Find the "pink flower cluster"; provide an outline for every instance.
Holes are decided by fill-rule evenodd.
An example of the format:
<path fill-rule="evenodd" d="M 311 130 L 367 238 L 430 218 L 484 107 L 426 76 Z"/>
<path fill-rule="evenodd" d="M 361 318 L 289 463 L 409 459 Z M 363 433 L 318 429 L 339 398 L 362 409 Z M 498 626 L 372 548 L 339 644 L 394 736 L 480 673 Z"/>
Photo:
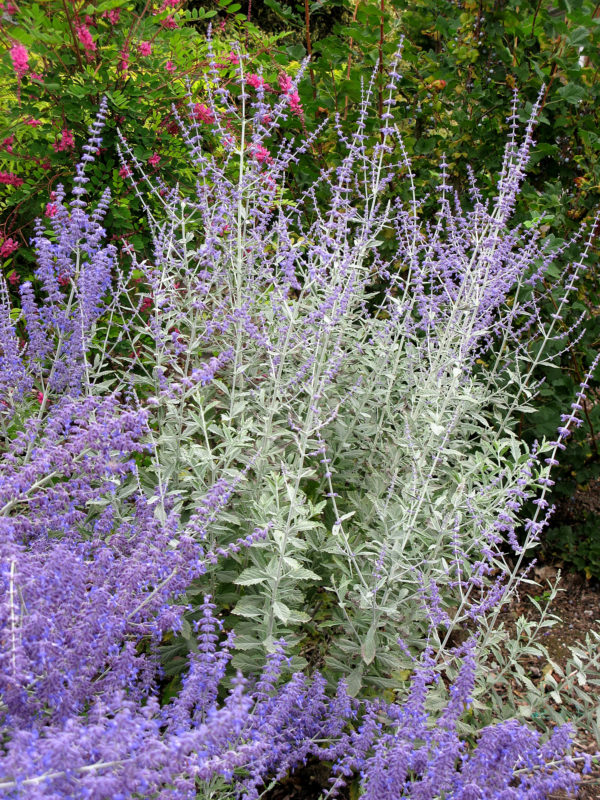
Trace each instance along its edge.
<path fill-rule="evenodd" d="M 139 43 L 138 52 L 143 56 L 147 56 L 151 55 L 152 47 L 151 42 L 143 41 Z"/>
<path fill-rule="evenodd" d="M 90 54 L 96 50 L 96 45 L 91 35 L 89 28 L 84 24 L 78 24 L 75 29 L 76 31 L 77 37 L 83 46 L 87 54 Z"/>
<path fill-rule="evenodd" d="M 260 163 L 268 163 L 272 160 L 268 149 L 261 144 L 251 143 L 248 148 L 251 155 L 254 159 Z"/>
<path fill-rule="evenodd" d="M 0 257 L 5 258 L 9 256 L 13 252 L 18 249 L 19 245 L 16 241 L 11 238 L 8 238 L 3 240 L 0 246 Z"/>
<path fill-rule="evenodd" d="M 169 14 L 168 16 L 160 21 L 160 24 L 164 29 L 169 30 L 177 29 L 179 26 L 175 20 L 173 15 Z"/>
<path fill-rule="evenodd" d="M 281 91 L 285 93 L 291 110 L 293 114 L 299 117 L 303 117 L 303 111 L 299 95 L 296 89 L 294 89 L 292 79 L 287 74 L 283 73 L 279 75 L 278 81 Z"/>
<path fill-rule="evenodd" d="M 120 8 L 116 8 L 109 11 L 102 12 L 102 17 L 108 20 L 110 24 L 115 25 L 119 22 L 120 14 Z"/>
<path fill-rule="evenodd" d="M 149 158 L 148 159 L 148 163 L 153 166 L 156 167 L 160 161 L 160 156 L 156 153 L 155 153 Z"/>
<path fill-rule="evenodd" d="M 43 124 L 44 123 L 40 120 L 34 119 L 30 119 L 25 122 L 25 124 L 26 124 L 33 127 L 37 127 Z"/>
<path fill-rule="evenodd" d="M 256 74 L 252 73 L 247 76 L 246 81 L 247 85 L 248 85 L 255 89 L 264 88 L 262 89 L 269 90 L 270 88 L 269 86 L 262 77 Z"/>
<path fill-rule="evenodd" d="M 172 61 L 168 60 L 166 63 L 165 68 L 168 72 L 173 73 L 176 69 L 176 67 Z"/>
<path fill-rule="evenodd" d="M 206 124 L 211 124 L 215 122 L 215 118 L 211 110 L 204 104 L 196 103 L 194 107 L 193 115 L 195 119 Z"/>
<path fill-rule="evenodd" d="M 131 176 L 131 171 L 128 165 L 123 165 L 119 170 L 119 176 L 124 179 Z"/>
<path fill-rule="evenodd" d="M 10 0 L 6 3 L 2 0 L 0 0 L 0 11 L 4 11 L 6 15 L 11 15 L 16 14 L 17 10 L 16 6 L 11 3 Z"/>
<path fill-rule="evenodd" d="M 52 145 L 54 150 L 57 152 L 66 151 L 66 150 L 74 148 L 75 144 L 72 132 L 68 128 L 64 128 L 61 133 L 60 142 L 56 142 Z"/>
<path fill-rule="evenodd" d="M 0 149 L 5 149 L 8 153 L 12 154 L 13 152 L 14 135 L 10 135 L 4 139 L 0 145 Z"/>
<path fill-rule="evenodd" d="M 21 44 L 17 44 L 11 48 L 10 55 L 14 69 L 19 79 L 29 70 L 28 57 L 28 52 L 25 46 Z"/>
<path fill-rule="evenodd" d="M 51 218 L 55 216 L 57 212 L 58 209 L 56 204 L 54 203 L 47 203 L 45 211 L 45 216 L 49 218 Z"/>
<path fill-rule="evenodd" d="M 0 174 L 0 184 L 12 185 L 16 187 L 20 187 L 23 183 L 23 179 L 13 173 L 1 171 Z"/>
<path fill-rule="evenodd" d="M 225 58 L 225 63 L 218 63 L 214 66 L 221 69 L 225 69 L 232 65 L 236 66 L 241 62 L 238 55 L 232 52 L 230 52 Z"/>
<path fill-rule="evenodd" d="M 125 46 L 120 52 L 120 59 L 119 69 L 123 72 L 127 72 L 129 68 L 129 53 Z"/>

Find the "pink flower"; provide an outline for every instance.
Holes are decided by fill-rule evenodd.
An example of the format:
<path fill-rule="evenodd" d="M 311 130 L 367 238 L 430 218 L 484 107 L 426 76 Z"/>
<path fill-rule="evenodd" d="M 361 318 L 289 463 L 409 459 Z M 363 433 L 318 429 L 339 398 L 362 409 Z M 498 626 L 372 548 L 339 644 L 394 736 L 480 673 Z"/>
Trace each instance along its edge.
<path fill-rule="evenodd" d="M 59 143 L 54 142 L 53 147 L 56 152 L 67 151 L 65 150 L 74 148 L 75 144 L 72 133 L 69 129 L 64 128 L 61 134 L 61 139 Z"/>
<path fill-rule="evenodd" d="M 118 173 L 121 178 L 126 178 L 131 176 L 131 171 L 128 165 L 124 165 L 119 169 L 119 173 Z"/>
<path fill-rule="evenodd" d="M 33 127 L 37 127 L 43 124 L 44 123 L 40 120 L 32 119 L 25 121 L 25 125 L 26 124 Z"/>
<path fill-rule="evenodd" d="M 303 111 L 299 95 L 297 91 L 293 91 L 288 94 L 288 99 L 290 106 L 290 108 L 295 115 L 299 117 L 303 117 Z"/>
<path fill-rule="evenodd" d="M 149 56 L 152 50 L 152 46 L 150 42 L 142 41 L 139 46 L 138 50 L 141 56 Z"/>
<path fill-rule="evenodd" d="M 165 18 L 160 21 L 160 25 L 164 28 L 168 30 L 177 29 L 179 26 L 175 20 L 172 14 L 170 14 Z"/>
<path fill-rule="evenodd" d="M 11 238 L 8 238 L 4 240 L 0 246 L 0 257 L 6 258 L 20 246 L 16 241 Z"/>
<path fill-rule="evenodd" d="M 0 172 L 0 184 L 12 185 L 16 187 L 20 187 L 23 183 L 23 179 L 13 173 L 7 172 Z"/>
<path fill-rule="evenodd" d="M 160 156 L 156 153 L 155 153 L 148 159 L 148 163 L 155 167 L 156 166 L 157 166 L 160 161 Z"/>
<path fill-rule="evenodd" d="M 14 70 L 20 79 L 29 69 L 28 58 L 28 52 L 24 45 L 20 44 L 11 47 L 10 54 Z"/>
<path fill-rule="evenodd" d="M 120 53 L 121 60 L 119 65 L 119 69 L 123 72 L 127 72 L 129 68 L 129 55 L 128 50 L 124 48 Z"/>
<path fill-rule="evenodd" d="M 14 286 L 18 285 L 20 281 L 19 276 L 16 272 L 12 271 L 8 278 L 9 283 L 10 283 Z"/>
<path fill-rule="evenodd" d="M 249 150 L 252 156 L 256 160 L 260 163 L 269 162 L 271 159 L 269 151 L 261 144 L 252 143 L 249 147 Z"/>
<path fill-rule="evenodd" d="M 97 27 L 97 23 L 93 17 L 89 15 L 86 14 L 84 20 L 85 23 L 88 27 L 92 26 L 93 27 Z"/>
<path fill-rule="evenodd" d="M 166 63 L 165 68 L 168 72 L 173 72 L 176 70 L 176 66 L 174 65 L 172 61 L 168 60 Z"/>
<path fill-rule="evenodd" d="M 226 150 L 232 150 L 235 146 L 235 140 L 233 136 L 228 134 L 223 136 L 221 141 Z"/>
<path fill-rule="evenodd" d="M 285 93 L 293 114 L 300 117 L 304 116 L 298 91 L 293 89 L 293 83 L 291 78 L 287 74 L 283 73 L 278 76 L 278 81 L 281 91 Z"/>
<path fill-rule="evenodd" d="M 96 51 L 96 45 L 92 38 L 89 28 L 85 25 L 80 24 L 76 26 L 76 31 L 77 37 L 82 44 L 87 54 Z"/>
<path fill-rule="evenodd" d="M 44 395 L 42 391 L 38 391 L 36 395 L 36 398 L 38 402 L 40 405 L 43 403 L 44 399 Z"/>
<path fill-rule="evenodd" d="M 30 76 L 29 76 L 31 80 L 36 80 L 42 82 L 43 80 L 43 74 L 33 73 L 35 72 L 30 72 Z"/>
<path fill-rule="evenodd" d="M 261 87 L 266 89 L 270 88 L 261 76 L 257 76 L 259 75 L 252 73 L 247 76 L 246 81 L 248 85 L 256 89 L 261 88 Z"/>
<path fill-rule="evenodd" d="M 292 80 L 287 74 L 283 73 L 278 76 L 278 81 L 281 91 L 288 92 L 292 87 Z"/>
<path fill-rule="evenodd" d="M 51 169 L 51 165 L 48 159 L 46 157 L 42 163 L 41 165 L 42 169 L 46 170 L 50 170 Z"/>
<path fill-rule="evenodd" d="M 10 136 L 4 139 L 0 145 L 0 149 L 5 149 L 8 153 L 12 154 L 13 152 L 12 144 L 14 143 L 14 135 L 10 135 Z"/>
<path fill-rule="evenodd" d="M 193 116 L 199 121 L 203 122 L 207 124 L 211 124 L 215 122 L 215 118 L 211 110 L 204 104 L 196 103 L 194 106 Z"/>
<path fill-rule="evenodd" d="M 45 216 L 51 218 L 55 216 L 57 212 L 57 205 L 53 203 L 47 203 L 45 211 Z"/>
<path fill-rule="evenodd" d="M 103 12 L 102 15 L 103 18 L 107 18 L 111 25 L 115 25 L 119 22 L 120 14 L 120 10 L 121 9 L 117 8 L 112 10 Z"/>

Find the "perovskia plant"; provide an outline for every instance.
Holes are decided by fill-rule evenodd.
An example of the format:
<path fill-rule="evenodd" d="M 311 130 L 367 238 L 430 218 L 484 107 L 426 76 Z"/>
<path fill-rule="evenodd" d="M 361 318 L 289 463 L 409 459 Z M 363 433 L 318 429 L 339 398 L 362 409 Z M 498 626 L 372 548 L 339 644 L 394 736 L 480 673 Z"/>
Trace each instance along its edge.
<path fill-rule="evenodd" d="M 224 797 L 230 789 L 250 798 L 310 755 L 335 763 L 331 797 L 350 774 L 361 773 L 365 797 L 534 798 L 576 784 L 566 754 L 571 732 L 563 725 L 545 745 L 516 718 L 516 710 L 484 702 L 487 658 L 503 659 L 495 615 L 519 583 L 521 561 L 536 543 L 545 521 L 549 468 L 576 418 L 577 407 L 564 421 L 557 440 L 528 451 L 514 431 L 515 414 L 528 410 L 535 395 L 535 371 L 557 326 L 541 326 L 535 295 L 546 265 L 558 255 L 544 246 L 536 229 L 512 231 L 507 224 L 532 143 L 534 116 L 518 144 L 516 99 L 496 203 L 485 203 L 472 183 L 471 210 L 464 211 L 442 174 L 438 217 L 423 223 L 408 160 L 392 119 L 399 54 L 391 68 L 380 142 L 372 145 L 366 130 L 373 83 L 365 88 L 361 119 L 339 167 L 297 199 L 289 198 L 283 182 L 299 151 L 288 141 L 271 153 L 280 119 L 298 106 L 288 82 L 272 103 L 261 76 L 245 76 L 241 57 L 237 94 L 208 83 L 207 113 L 200 119 L 190 95 L 189 119 L 176 118 L 197 169 L 196 196 L 187 199 L 159 179 L 155 187 L 124 140 L 122 165 L 144 178 L 151 200 L 144 199 L 154 243 L 153 263 L 131 261 L 143 295 L 136 298 L 125 275 L 117 275 L 109 292 L 115 249 L 103 244 L 107 192 L 93 212 L 87 208 L 85 166 L 99 145 L 104 104 L 90 135 L 70 206 L 58 188 L 51 233 L 37 227 L 38 289 L 23 285 L 21 313 L 13 316 L 4 291 L 1 310 L 4 457 L 1 470 L 3 776 L 0 789 L 12 796 Z M 325 674 L 306 675 L 312 619 L 319 620 Z M 516 533 L 523 502 L 537 495 L 538 504 L 521 543 Z M 406 173 L 413 199 L 406 208 L 391 193 L 400 172 Z M 230 634 L 219 648 L 215 611 L 227 610 Z M 567 303 L 590 246 L 568 274 L 563 301 Z M 393 703 L 368 698 L 374 686 L 398 691 Z M 164 673 L 172 677 L 169 701 L 160 706 L 157 693 Z M 380 236 L 394 233 L 395 250 L 385 257 Z M 206 136 L 221 144 L 213 156 L 202 147 Z M 477 714 L 467 723 L 463 708 L 472 701 Z M 230 660 L 247 678 L 226 671 Z M 466 734 L 480 736 L 468 750 Z"/>

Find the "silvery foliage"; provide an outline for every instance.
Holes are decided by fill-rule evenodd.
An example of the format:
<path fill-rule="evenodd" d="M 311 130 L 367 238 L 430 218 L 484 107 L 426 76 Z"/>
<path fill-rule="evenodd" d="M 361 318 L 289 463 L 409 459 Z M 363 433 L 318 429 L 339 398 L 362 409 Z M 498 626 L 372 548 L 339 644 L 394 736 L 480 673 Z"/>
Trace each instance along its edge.
<path fill-rule="evenodd" d="M 523 570 L 545 523 L 550 466 L 568 431 L 530 451 L 514 430 L 517 418 L 531 411 L 536 397 L 535 367 L 549 363 L 544 347 L 559 337 L 558 320 L 585 262 L 589 240 L 578 263 L 566 267 L 565 287 L 556 316 L 547 323 L 539 315 L 540 280 L 550 262 L 561 255 L 544 244 L 538 228 L 510 228 L 509 221 L 533 141 L 536 109 L 519 143 L 516 99 L 496 200 L 484 203 L 473 180 L 468 211 L 452 193 L 442 164 L 437 215 L 425 222 L 407 155 L 391 114 L 398 75 L 393 67 L 380 144 L 368 147 L 365 127 L 374 83 L 365 89 L 356 136 L 348 142 L 340 129 L 341 167 L 326 172 L 301 197 L 291 198 L 283 183 L 297 155 L 313 146 L 311 136 L 295 150 L 286 142 L 276 156 L 253 157 L 275 131 L 286 110 L 282 101 L 271 107 L 261 88 L 250 94 L 241 63 L 239 97 L 207 87 L 221 147 L 216 157 L 203 147 L 204 132 L 196 120 L 177 118 L 197 173 L 195 197 L 151 180 L 124 141 L 122 157 L 153 197 L 147 211 L 155 242 L 152 263 L 132 259 L 147 296 L 143 305 L 132 303 L 122 284 L 90 387 L 113 378 L 115 365 L 133 364 L 125 373 L 131 397 L 150 410 L 149 438 L 155 448 L 141 469 L 141 486 L 164 518 L 173 508 L 213 553 L 258 528 L 269 530 L 267 539 L 213 567 L 210 590 L 236 632 L 235 666 L 256 671 L 282 636 L 294 648 L 293 667 L 317 664 L 333 679 L 345 674 L 353 694 L 365 683 L 400 690 L 431 635 L 432 621 L 437 664 L 452 669 L 452 649 L 470 627 L 479 629 L 476 707 L 503 719 L 515 708 L 490 689 L 491 676 L 528 680 L 517 662 L 525 654 L 546 655 L 534 637 L 554 620 L 520 624 L 527 644 L 509 642 L 497 619 L 499 609 L 517 590 Z M 516 538 L 523 502 L 536 496 L 539 504 L 520 545 Z M 197 596 L 191 586 L 189 622 L 168 654 L 194 646 L 191 624 Z M 394 189 L 401 179 L 413 199 L 403 205 Z M 121 329 L 116 343 L 107 333 L 116 321 Z M 122 342 L 131 344 L 131 357 L 122 355 Z"/>

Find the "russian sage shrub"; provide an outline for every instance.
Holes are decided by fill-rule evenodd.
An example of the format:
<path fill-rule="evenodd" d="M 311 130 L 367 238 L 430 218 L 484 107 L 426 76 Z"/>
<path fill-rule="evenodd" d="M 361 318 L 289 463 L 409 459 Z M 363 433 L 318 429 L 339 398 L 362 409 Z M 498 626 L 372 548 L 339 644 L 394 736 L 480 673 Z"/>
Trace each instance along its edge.
<path fill-rule="evenodd" d="M 36 283 L 21 286 L 21 308 L 11 310 L 6 284 L 0 280 L 0 370 L 3 458 L 0 467 L 0 663 L 0 791 L 11 797 L 258 797 L 265 787 L 312 756 L 333 764 L 330 798 L 357 772 L 367 797 L 529 798 L 576 787 L 577 777 L 567 754 L 573 729 L 561 726 L 546 743 L 515 718 L 484 728 L 475 744 L 460 719 L 477 688 L 477 665 L 493 628 L 481 620 L 500 605 L 502 593 L 487 577 L 492 565 L 502 565 L 501 531 L 521 555 L 527 551 L 508 527 L 476 539 L 474 518 L 493 528 L 493 513 L 481 498 L 488 485 L 477 475 L 478 417 L 459 435 L 477 394 L 482 430 L 498 417 L 511 452 L 489 468 L 499 509 L 514 495 L 517 506 L 542 469 L 531 454 L 520 454 L 508 421 L 528 381 L 512 377 L 517 357 L 535 363 L 514 326 L 533 306 L 529 296 L 493 294 L 481 276 L 435 269 L 435 261 L 472 235 L 443 204 L 437 225 L 449 238 L 430 252 L 418 229 L 418 210 L 378 205 L 377 192 L 392 181 L 394 166 L 385 163 L 394 129 L 388 122 L 374 162 L 358 129 L 344 172 L 322 176 L 332 195 L 328 213 L 314 205 L 312 221 L 277 185 L 296 155 L 288 143 L 277 158 L 268 153 L 265 127 L 294 106 L 293 89 L 269 107 L 259 75 L 242 79 L 238 98 L 216 89 L 211 117 L 227 148 L 221 164 L 202 153 L 199 120 L 180 122 L 198 169 L 197 197 L 185 200 L 161 181 L 147 210 L 154 241 L 154 264 L 133 262 L 146 296 L 134 303 L 101 223 L 111 198 L 106 191 L 93 210 L 88 204 L 85 169 L 101 143 L 103 103 L 76 174 L 70 203 L 59 186 L 50 230 L 35 229 Z M 321 593 L 340 602 L 329 621 L 343 630 L 328 655 L 334 675 L 338 653 L 359 657 L 376 681 L 395 663 L 396 617 L 405 606 L 411 625 L 399 651 L 410 665 L 410 682 L 394 701 L 352 699 L 359 686 L 297 671 L 305 627 Z M 463 467 L 449 440 L 473 471 L 462 475 L 467 520 L 451 541 L 464 575 L 456 581 L 442 570 L 445 544 L 425 525 Z M 390 501 L 424 482 L 411 537 L 402 538 L 378 510 L 376 471 Z M 504 201 L 494 213 L 475 207 L 487 224 L 479 235 L 493 249 L 518 182 L 512 174 L 526 154 L 509 144 Z M 440 617 L 455 597 L 455 618 L 472 613 L 477 629 L 460 645 L 440 637 Z M 403 440 L 392 425 L 401 398 L 419 407 L 412 389 L 429 390 L 427 405 Z M 379 257 L 377 236 L 388 225 L 395 226 L 408 271 L 394 270 Z M 478 377 L 474 365 L 500 332 L 505 339 L 496 368 Z M 168 644 L 175 632 L 186 644 L 170 697 L 162 688 L 176 654 Z M 217 612 L 231 604 L 240 624 L 222 636 Z M 510 277 L 512 239 L 502 261 L 502 284 L 508 292 L 523 276 Z M 391 284 L 384 300 L 374 306 L 371 283 L 381 275 Z M 364 605 L 365 569 L 375 581 L 372 606 Z M 393 572 L 396 561 L 417 576 L 414 583 Z M 545 447 L 553 453 L 566 435 L 574 410 L 555 443 Z M 128 166 L 144 173 L 123 142 Z M 411 463 L 400 492 L 396 471 Z M 245 677 L 229 669 L 234 660 L 247 668 Z M 529 543 L 536 538 L 536 518 L 529 523 Z M 356 503 L 362 480 L 366 508 Z M 477 380 L 493 387 L 485 395 Z"/>
<path fill-rule="evenodd" d="M 583 244 L 581 260 L 566 266 L 564 291 L 555 316 L 545 325 L 538 312 L 545 270 L 563 252 L 545 243 L 536 226 L 510 228 L 510 218 L 533 143 L 536 108 L 520 139 L 517 96 L 509 118 L 510 132 L 495 202 L 483 202 L 472 175 L 470 196 L 460 205 L 441 166 L 437 215 L 422 220 L 406 152 L 393 120 L 393 95 L 400 77 L 392 67 L 380 142 L 368 138 L 368 116 L 374 84 L 365 87 L 361 118 L 350 141 L 336 122 L 343 162 L 300 197 L 291 197 L 284 180 L 298 156 L 312 148 L 318 132 L 298 145 L 278 136 L 278 124 L 294 107 L 287 95 L 273 100 L 261 75 L 244 75 L 242 59 L 237 89 L 207 84 L 210 107 L 199 121 L 190 98 L 188 118 L 176 117 L 198 174 L 195 197 L 182 197 L 176 188 L 151 180 L 124 141 L 122 159 L 155 199 L 146 208 L 155 243 L 153 263 L 132 260 L 146 299 L 130 306 L 121 340 L 113 343 L 113 356 L 122 365 L 133 354 L 131 378 L 152 414 L 154 457 L 145 474 L 159 507 L 168 499 L 214 550 L 258 528 L 269 531 L 264 541 L 211 570 L 211 590 L 236 632 L 235 666 L 253 670 L 282 635 L 293 648 L 295 667 L 319 663 L 332 680 L 347 674 L 354 694 L 363 682 L 391 688 L 412 668 L 409 656 L 424 649 L 432 626 L 439 663 L 471 627 L 480 629 L 480 654 L 493 654 L 502 675 L 512 667 L 500 647 L 505 634 L 495 624 L 499 607 L 512 595 L 548 517 L 549 471 L 577 419 L 578 403 L 565 416 L 555 442 L 538 442 L 530 451 L 515 431 L 519 415 L 533 410 L 537 365 L 551 363 L 544 349 L 563 336 L 557 323 L 582 271 L 591 240 Z M 407 181 L 413 198 L 405 207 L 392 191 L 399 180 Z M 530 520 L 521 519 L 524 502 L 533 499 L 537 511 Z M 533 640 L 537 629 L 529 626 L 531 652 L 544 653 Z M 127 341 L 127 358 L 118 356 L 122 341 Z"/>

